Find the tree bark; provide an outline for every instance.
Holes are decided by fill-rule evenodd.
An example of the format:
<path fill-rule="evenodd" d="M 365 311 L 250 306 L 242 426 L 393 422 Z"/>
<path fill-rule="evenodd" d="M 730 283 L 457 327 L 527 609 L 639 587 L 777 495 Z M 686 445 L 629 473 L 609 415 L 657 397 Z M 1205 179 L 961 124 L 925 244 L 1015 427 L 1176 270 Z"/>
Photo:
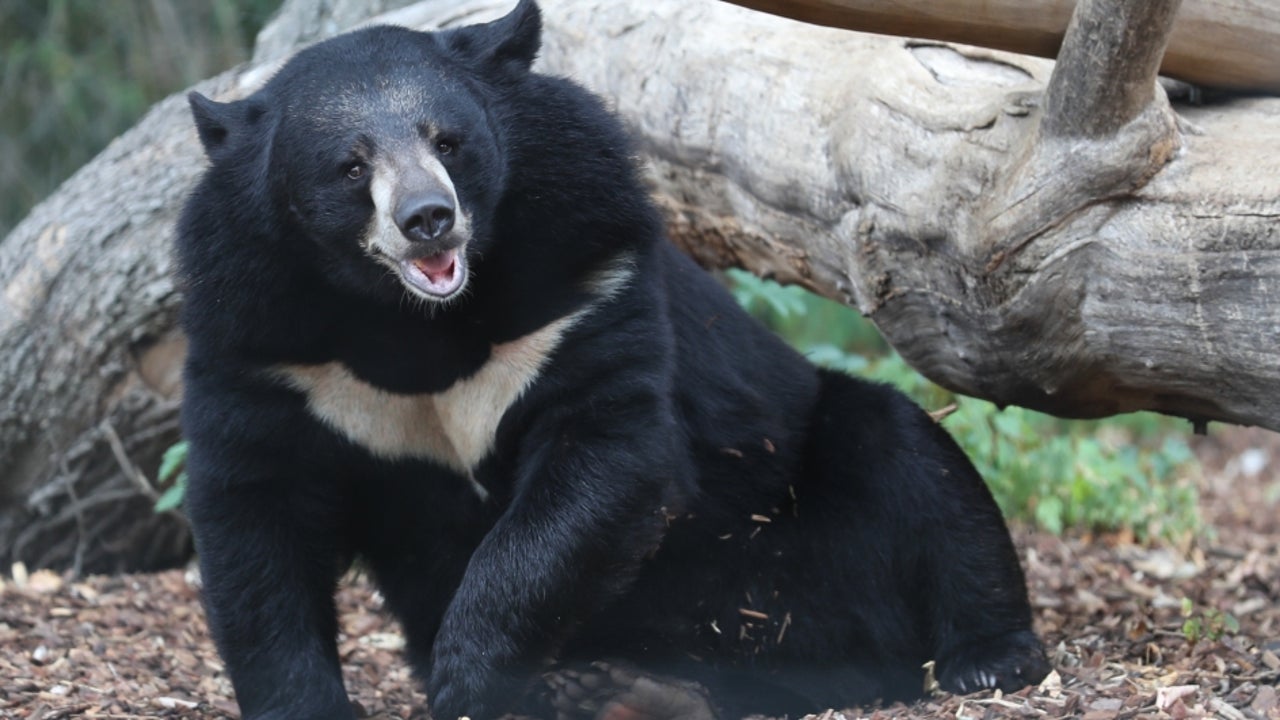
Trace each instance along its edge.
<path fill-rule="evenodd" d="M 1106 33 L 1107 1 L 1084 2 L 1060 64 L 990 51 L 813 27 L 716 2 L 543 0 L 547 31 L 540 69 L 576 78 L 609 99 L 632 129 L 676 239 L 709 266 L 740 265 L 854 304 L 871 317 L 907 360 L 942 385 L 973 395 L 1081 418 L 1142 409 L 1280 428 L 1280 224 L 1280 100 L 1259 98 L 1173 112 L 1151 78 L 1175 4 L 1151 3 L 1141 38 Z M 170 279 L 171 231 L 183 198 L 204 164 L 182 95 L 165 100 L 30 215 L 0 245 L 0 561 L 106 570 L 178 561 L 189 549 L 180 521 L 150 512 L 158 453 L 175 438 L 182 339 L 174 326 L 180 298 Z M 430 0 L 388 15 L 389 20 L 417 27 L 484 20 L 508 10 L 512 0 Z M 238 68 L 197 87 L 221 100 L 245 95 L 265 80 L 279 59 Z M 272 36 L 277 44 L 312 40 L 339 29 L 321 24 Z M 284 13 L 312 11 L 306 0 L 290 0 Z"/>

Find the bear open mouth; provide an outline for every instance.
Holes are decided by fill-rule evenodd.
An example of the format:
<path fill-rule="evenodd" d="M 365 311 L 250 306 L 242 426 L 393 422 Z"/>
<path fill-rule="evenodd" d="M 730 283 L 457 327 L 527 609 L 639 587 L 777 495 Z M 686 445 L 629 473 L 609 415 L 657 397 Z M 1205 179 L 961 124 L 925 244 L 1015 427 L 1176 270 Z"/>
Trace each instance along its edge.
<path fill-rule="evenodd" d="M 458 248 L 419 258 L 400 261 L 400 273 L 407 286 L 418 294 L 429 299 L 447 299 L 461 289 L 467 277 L 465 255 L 459 252 Z"/>

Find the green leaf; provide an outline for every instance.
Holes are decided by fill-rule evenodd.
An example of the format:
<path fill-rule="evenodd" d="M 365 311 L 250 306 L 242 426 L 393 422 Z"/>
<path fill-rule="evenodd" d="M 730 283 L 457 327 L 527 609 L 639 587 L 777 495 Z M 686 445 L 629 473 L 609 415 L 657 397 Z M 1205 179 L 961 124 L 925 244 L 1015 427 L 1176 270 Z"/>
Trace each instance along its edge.
<path fill-rule="evenodd" d="M 154 506 L 154 512 L 159 513 L 167 512 L 178 508 L 182 503 L 185 493 L 187 476 L 184 471 L 178 475 L 174 483 L 163 492 L 157 500 Z"/>
<path fill-rule="evenodd" d="M 184 440 L 177 443 L 168 448 L 164 454 L 158 473 L 158 481 L 163 484 L 168 482 L 185 464 L 189 444 Z"/>
<path fill-rule="evenodd" d="M 1202 636 L 1202 628 L 1201 621 L 1197 618 L 1187 618 L 1182 625 L 1182 632 L 1187 641 L 1192 644 L 1196 644 Z"/>

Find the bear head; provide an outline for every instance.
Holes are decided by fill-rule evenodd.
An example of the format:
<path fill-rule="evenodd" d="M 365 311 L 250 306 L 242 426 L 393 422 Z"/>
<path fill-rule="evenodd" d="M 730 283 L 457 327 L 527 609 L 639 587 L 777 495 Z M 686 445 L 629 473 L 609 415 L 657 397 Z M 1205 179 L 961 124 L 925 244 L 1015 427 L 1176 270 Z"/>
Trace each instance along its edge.
<path fill-rule="evenodd" d="M 533 0 L 522 0 L 509 15 L 490 23 L 429 34 L 391 26 L 367 27 L 300 51 L 261 89 L 243 100 L 220 103 L 193 92 L 189 97 L 200 139 L 210 160 L 209 176 L 244 200 L 246 216 L 273 218 L 271 242 L 289 243 L 296 260 L 350 291 L 399 303 L 408 294 L 430 304 L 446 303 L 465 292 L 471 263 L 493 242 L 493 219 L 503 194 L 508 163 L 501 130 L 492 117 L 491 106 L 504 89 L 527 75 L 540 45 L 541 15 Z"/>

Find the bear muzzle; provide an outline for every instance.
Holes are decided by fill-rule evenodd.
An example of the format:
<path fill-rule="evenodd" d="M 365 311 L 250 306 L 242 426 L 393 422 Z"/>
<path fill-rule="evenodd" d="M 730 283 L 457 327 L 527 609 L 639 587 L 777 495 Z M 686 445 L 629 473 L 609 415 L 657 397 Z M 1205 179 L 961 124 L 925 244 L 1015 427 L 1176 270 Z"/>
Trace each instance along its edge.
<path fill-rule="evenodd" d="M 393 213 L 394 222 L 402 234 L 412 245 L 413 257 L 401 261 L 401 276 L 411 289 L 424 293 L 431 299 L 445 299 L 460 289 L 466 278 L 465 255 L 458 251 L 463 244 L 449 234 L 454 227 L 455 213 L 454 201 L 442 193 L 422 193 L 406 198 L 398 203 Z M 425 250 L 430 254 L 418 255 L 417 250 Z"/>
<path fill-rule="evenodd" d="M 447 172 L 437 159 L 424 153 L 408 153 L 405 157 L 375 166 L 370 188 L 374 212 L 361 244 L 373 259 L 394 269 L 405 289 L 420 299 L 435 302 L 449 301 L 463 290 L 468 278 L 468 264 L 465 250 L 471 235 L 469 216 L 459 205 L 456 192 Z"/>

